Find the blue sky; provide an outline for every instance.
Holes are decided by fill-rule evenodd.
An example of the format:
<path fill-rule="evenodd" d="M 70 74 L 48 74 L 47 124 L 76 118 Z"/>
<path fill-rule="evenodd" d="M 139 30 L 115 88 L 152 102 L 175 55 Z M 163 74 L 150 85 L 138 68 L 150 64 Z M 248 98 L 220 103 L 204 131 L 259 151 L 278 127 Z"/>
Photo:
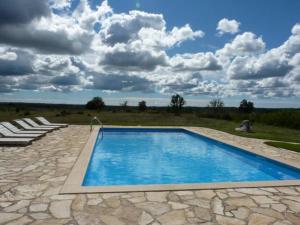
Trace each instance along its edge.
<path fill-rule="evenodd" d="M 230 36 L 225 36 L 222 38 L 215 37 L 216 25 L 221 18 L 236 19 L 242 23 L 241 30 L 246 31 L 250 31 L 263 36 L 267 44 L 268 48 L 276 47 L 286 40 L 290 34 L 291 27 L 296 23 L 300 21 L 299 8 L 300 10 L 300 1 L 294 0 L 263 0 L 249 0 L 245 1 L 235 0 L 194 0 L 190 1 L 178 0 L 151 0 L 127 1 L 111 0 L 110 3 L 116 12 L 127 12 L 131 10 L 138 9 L 144 11 L 163 14 L 169 28 L 176 26 L 182 26 L 188 22 L 194 29 L 201 29 L 205 31 L 207 35 L 200 41 L 205 43 L 190 42 L 184 43 L 181 49 L 174 49 L 174 52 L 183 52 L 195 52 L 201 50 L 210 50 L 208 46 L 212 45 L 220 48 L 228 41 L 234 37 Z M 97 4 L 98 0 L 94 1 L 89 1 L 93 4 Z M 139 3 L 140 7 L 135 7 L 136 3 Z"/>
<path fill-rule="evenodd" d="M 179 93 L 186 97 L 188 105 L 205 106 L 211 98 L 221 97 L 227 106 L 236 106 L 244 98 L 250 99 L 259 107 L 300 107 L 300 16 L 299 12 L 300 0 L 266 0 L 262 1 L 214 0 L 189 1 L 177 0 L 111 0 L 107 1 L 91 0 L 33 0 L 29 3 L 21 3 L 17 0 L 0 3 L 0 101 L 48 102 L 53 103 L 84 103 L 94 96 L 102 96 L 107 104 L 117 105 L 126 100 L 132 105 L 145 98 L 150 105 L 167 105 L 172 94 Z"/>

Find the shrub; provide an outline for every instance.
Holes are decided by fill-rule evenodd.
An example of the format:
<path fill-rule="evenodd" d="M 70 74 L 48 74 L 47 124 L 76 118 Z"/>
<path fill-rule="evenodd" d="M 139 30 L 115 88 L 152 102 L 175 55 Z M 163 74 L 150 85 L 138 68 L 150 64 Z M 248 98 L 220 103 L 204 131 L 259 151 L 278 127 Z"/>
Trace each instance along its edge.
<path fill-rule="evenodd" d="M 63 110 L 60 112 L 60 116 L 64 116 L 63 117 L 71 114 L 71 113 L 65 110 Z"/>
<path fill-rule="evenodd" d="M 294 110 L 279 110 L 281 111 L 277 111 L 259 114 L 256 116 L 256 120 L 259 122 L 270 125 L 280 126 L 285 127 L 297 129 L 300 129 L 300 111 Z"/>
<path fill-rule="evenodd" d="M 31 115 L 31 112 L 29 111 L 25 111 L 27 112 L 23 112 L 25 113 L 22 115 L 27 116 Z"/>

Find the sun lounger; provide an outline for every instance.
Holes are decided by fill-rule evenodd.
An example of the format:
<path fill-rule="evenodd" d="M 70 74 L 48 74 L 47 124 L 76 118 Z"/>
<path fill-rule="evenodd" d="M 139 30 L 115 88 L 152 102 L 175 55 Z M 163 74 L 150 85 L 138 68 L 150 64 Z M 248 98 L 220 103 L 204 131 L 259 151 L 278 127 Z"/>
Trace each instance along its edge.
<path fill-rule="evenodd" d="M 247 127 L 246 126 L 242 126 L 242 127 L 235 128 L 236 131 L 242 131 L 246 132 L 247 131 Z"/>
<path fill-rule="evenodd" d="M 52 126 L 40 125 L 33 121 L 32 119 L 28 118 L 23 118 L 22 120 L 29 124 L 30 126 L 38 128 L 48 128 L 53 129 L 55 130 L 61 128 L 58 126 Z"/>
<path fill-rule="evenodd" d="M 2 125 L 0 123 L 0 133 L 3 137 L 8 138 L 32 138 L 36 139 L 41 137 L 43 135 L 39 134 L 16 134 L 11 131 Z"/>
<path fill-rule="evenodd" d="M 36 118 L 41 124 L 49 126 L 54 126 L 67 127 L 68 125 L 69 124 L 55 123 L 51 123 L 46 119 L 43 117 L 36 117 Z"/>
<path fill-rule="evenodd" d="M 31 144 L 34 139 L 30 138 L 4 138 L 0 137 L 0 146 L 25 146 Z"/>
<path fill-rule="evenodd" d="M 9 122 L 1 122 L 0 124 L 1 124 L 7 128 L 11 131 L 16 134 L 39 134 L 43 136 L 48 132 L 46 131 L 29 131 L 21 130 Z"/>
<path fill-rule="evenodd" d="M 52 132 L 53 130 L 54 129 L 48 128 L 39 128 L 33 127 L 28 124 L 22 120 L 17 119 L 19 120 L 14 120 L 16 123 L 24 129 L 28 131 L 43 131 Z"/>

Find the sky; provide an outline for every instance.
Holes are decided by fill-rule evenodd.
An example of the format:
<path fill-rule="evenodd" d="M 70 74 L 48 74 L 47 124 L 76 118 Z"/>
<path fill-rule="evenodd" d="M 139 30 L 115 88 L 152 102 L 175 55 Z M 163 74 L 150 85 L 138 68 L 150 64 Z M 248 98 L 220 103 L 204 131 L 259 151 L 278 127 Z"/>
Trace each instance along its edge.
<path fill-rule="evenodd" d="M 206 106 L 212 98 L 222 98 L 226 106 L 237 106 L 243 98 L 253 101 L 256 107 L 300 107 L 300 25 L 300 0 L 250 0 L 244 1 L 232 0 L 103 0 L 11 0 L 0 2 L 0 101 L 84 104 L 94 96 L 101 96 L 108 105 L 117 105 L 126 100 L 132 105 L 136 105 L 139 101 L 144 100 L 150 105 L 163 106 L 169 104 L 170 96 L 176 93 L 183 95 L 188 106 Z"/>

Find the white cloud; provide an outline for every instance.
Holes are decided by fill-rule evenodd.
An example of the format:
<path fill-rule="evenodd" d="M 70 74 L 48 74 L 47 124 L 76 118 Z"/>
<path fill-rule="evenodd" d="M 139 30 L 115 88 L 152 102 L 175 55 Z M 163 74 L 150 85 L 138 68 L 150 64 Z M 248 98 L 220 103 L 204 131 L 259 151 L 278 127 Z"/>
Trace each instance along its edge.
<path fill-rule="evenodd" d="M 0 60 L 16 60 L 17 58 L 17 54 L 13 51 L 9 49 L 4 47 L 0 47 Z"/>
<path fill-rule="evenodd" d="M 157 52 L 141 48 L 134 46 L 123 44 L 116 44 L 114 47 L 108 48 L 100 61 L 100 65 L 107 67 L 119 68 L 124 71 L 125 70 L 154 70 L 157 66 L 162 65 L 166 65 L 167 61 L 167 57 L 164 51 Z"/>
<path fill-rule="evenodd" d="M 72 18 L 78 23 L 81 28 L 90 31 L 92 31 L 95 24 L 101 22 L 103 25 L 103 21 L 105 18 L 113 13 L 113 9 L 108 5 L 108 1 L 106 0 L 103 1 L 100 6 L 97 7 L 96 10 L 92 10 L 87 0 L 80 0 L 79 4 L 72 14 Z"/>
<path fill-rule="evenodd" d="M 292 29 L 292 34 L 287 41 L 277 48 L 274 48 L 263 53 L 262 54 L 249 56 L 250 55 L 245 55 L 242 57 L 238 56 L 233 60 L 228 68 L 227 72 L 230 78 L 237 79 L 260 79 L 270 77 L 283 77 L 288 75 L 299 63 L 298 56 L 294 55 L 300 52 L 300 32 L 298 32 L 298 23 Z"/>
<path fill-rule="evenodd" d="M 262 53 L 265 49 L 265 44 L 262 38 L 263 37 L 258 37 L 253 33 L 249 32 L 245 32 L 245 33 L 237 35 L 233 40 L 232 42 L 228 43 L 226 43 L 224 47 L 221 49 L 216 51 L 216 54 L 222 57 L 226 57 L 231 58 L 239 56 L 257 55 Z"/>
<path fill-rule="evenodd" d="M 117 14 L 115 13 L 101 21 L 101 29 L 99 33 L 101 38 L 103 42 L 110 45 L 114 45 L 118 43 L 127 43 L 132 40 L 136 39 L 139 31 L 143 28 L 151 28 L 157 30 L 161 30 L 165 29 L 165 22 L 161 14 L 153 14 L 140 11 L 130 11 L 128 14 L 124 13 Z"/>
<path fill-rule="evenodd" d="M 169 48 L 175 45 L 179 45 L 183 42 L 187 40 L 195 40 L 196 38 L 200 38 L 204 36 L 204 32 L 202 31 L 193 31 L 190 25 L 186 24 L 185 26 L 179 28 L 175 27 L 170 31 L 169 32 L 165 30 L 165 28 L 159 30 L 152 28 L 142 28 L 138 33 L 139 41 L 143 43 L 142 44 L 153 48 L 162 49 Z"/>
<path fill-rule="evenodd" d="M 179 54 L 171 58 L 170 59 L 170 63 L 173 69 L 176 70 L 184 70 L 199 71 L 203 70 L 212 71 L 220 70 L 223 68 L 222 67 L 217 57 L 211 52 L 205 52 L 207 53 L 186 54 Z"/>
<path fill-rule="evenodd" d="M 0 93 L 21 90 L 74 91 L 84 89 L 94 89 L 110 92 L 127 92 L 134 91 L 170 94 L 176 92 L 191 95 L 233 96 L 245 95 L 271 97 L 300 96 L 300 24 L 296 24 L 291 31 L 291 36 L 277 48 L 267 49 L 263 38 L 251 32 L 245 32 L 237 35 L 221 49 L 207 52 L 179 53 L 175 55 L 169 55 L 169 49 L 180 47 L 183 42 L 190 41 L 200 41 L 204 34 L 201 29 L 194 30 L 189 24 L 179 27 L 168 27 L 163 15 L 139 11 L 131 11 L 127 13 L 115 13 L 106 0 L 93 10 L 87 0 L 82 0 L 72 13 L 69 0 L 50 0 L 50 7 L 41 0 L 29 9 L 20 3 L 12 15 L 22 15 L 16 19 L 15 16 L 8 18 L 0 17 Z M 239 21 L 224 19 L 219 22 L 217 29 L 220 34 L 229 33 L 233 34 L 239 32 Z M 60 13 L 53 13 L 53 8 Z M 25 12 L 32 12 L 28 17 Z M 94 30 L 96 24 L 98 29 Z"/>
<path fill-rule="evenodd" d="M 226 33 L 234 34 L 238 32 L 239 32 L 240 22 L 237 21 L 233 19 L 234 20 L 230 20 L 226 18 L 222 18 L 218 23 L 216 30 L 217 30 L 219 35 L 222 35 Z"/>
<path fill-rule="evenodd" d="M 70 8 L 72 3 L 72 0 L 49 0 L 50 7 L 56 9 L 61 9 Z"/>

